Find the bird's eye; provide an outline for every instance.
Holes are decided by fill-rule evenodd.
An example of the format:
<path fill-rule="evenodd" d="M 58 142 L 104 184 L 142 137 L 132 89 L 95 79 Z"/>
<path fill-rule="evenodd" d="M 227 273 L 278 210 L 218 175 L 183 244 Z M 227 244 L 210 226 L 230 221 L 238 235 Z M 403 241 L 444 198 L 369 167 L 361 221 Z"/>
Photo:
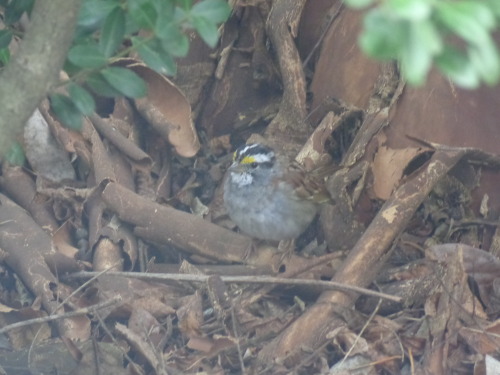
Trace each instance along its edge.
<path fill-rule="evenodd" d="M 252 168 L 257 168 L 258 164 L 257 162 L 253 162 L 250 164 Z"/>

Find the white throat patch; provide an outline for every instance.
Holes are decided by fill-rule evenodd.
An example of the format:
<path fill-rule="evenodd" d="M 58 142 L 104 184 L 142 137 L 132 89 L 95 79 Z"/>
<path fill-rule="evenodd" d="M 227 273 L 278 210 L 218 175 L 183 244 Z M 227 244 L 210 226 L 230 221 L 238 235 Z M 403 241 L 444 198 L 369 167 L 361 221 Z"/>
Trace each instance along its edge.
<path fill-rule="evenodd" d="M 231 180 L 240 187 L 248 185 L 253 182 L 253 176 L 249 173 L 239 173 L 232 172 L 230 175 Z"/>

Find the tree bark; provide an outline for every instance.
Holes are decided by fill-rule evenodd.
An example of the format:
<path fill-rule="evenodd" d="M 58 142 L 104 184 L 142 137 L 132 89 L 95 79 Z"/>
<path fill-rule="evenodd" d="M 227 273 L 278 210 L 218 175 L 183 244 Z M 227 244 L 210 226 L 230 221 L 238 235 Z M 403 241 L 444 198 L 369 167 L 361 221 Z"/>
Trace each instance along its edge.
<path fill-rule="evenodd" d="M 17 52 L 3 71 L 0 76 L 0 158 L 10 149 L 13 141 L 18 139 L 26 122 L 50 89 L 58 81 L 58 74 L 62 67 L 72 39 L 81 0 L 36 0 L 31 16 L 30 24 Z"/>

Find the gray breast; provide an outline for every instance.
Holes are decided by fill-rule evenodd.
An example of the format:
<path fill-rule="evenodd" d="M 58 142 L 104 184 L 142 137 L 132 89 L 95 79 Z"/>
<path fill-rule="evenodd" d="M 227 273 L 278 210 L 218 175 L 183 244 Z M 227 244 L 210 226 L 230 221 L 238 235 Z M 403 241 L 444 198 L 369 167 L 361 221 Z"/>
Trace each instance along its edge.
<path fill-rule="evenodd" d="M 313 202 L 290 199 L 291 192 L 282 191 L 283 186 L 278 190 L 271 184 L 264 188 L 256 188 L 253 184 L 237 187 L 226 180 L 224 195 L 225 204 L 231 218 L 243 232 L 253 237 L 268 240 L 279 240 L 295 238 L 302 233 L 313 219 L 317 211 L 317 207 Z"/>

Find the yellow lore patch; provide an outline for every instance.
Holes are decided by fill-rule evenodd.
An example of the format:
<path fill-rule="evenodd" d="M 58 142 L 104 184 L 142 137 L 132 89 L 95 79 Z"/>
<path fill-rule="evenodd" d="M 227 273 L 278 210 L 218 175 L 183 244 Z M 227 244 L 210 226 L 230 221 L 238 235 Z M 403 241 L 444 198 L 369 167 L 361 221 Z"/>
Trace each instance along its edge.
<path fill-rule="evenodd" d="M 250 164 L 256 162 L 256 158 L 253 156 L 246 156 L 241 160 L 240 164 Z"/>

